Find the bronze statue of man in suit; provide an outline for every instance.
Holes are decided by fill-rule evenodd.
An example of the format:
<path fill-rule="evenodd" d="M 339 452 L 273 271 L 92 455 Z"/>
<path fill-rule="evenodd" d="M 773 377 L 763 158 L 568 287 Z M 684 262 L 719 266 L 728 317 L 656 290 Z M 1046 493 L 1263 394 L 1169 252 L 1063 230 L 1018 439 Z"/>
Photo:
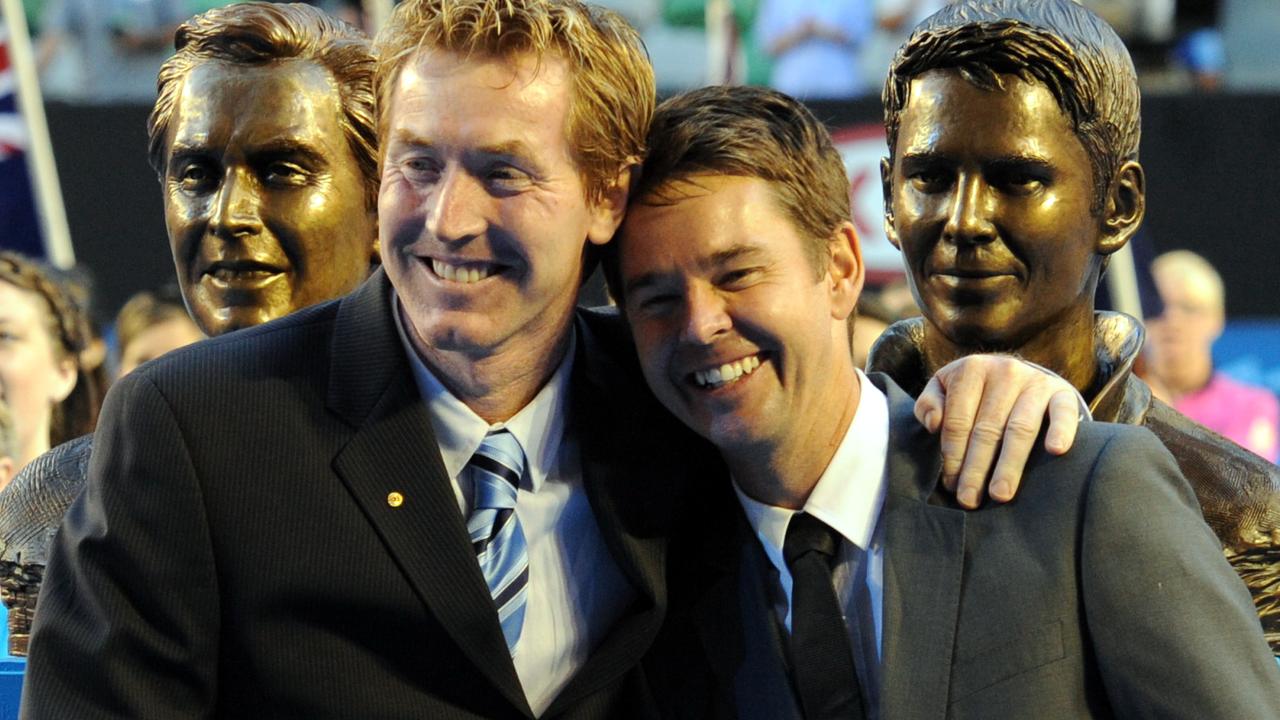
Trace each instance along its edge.
<path fill-rule="evenodd" d="M 211 10 L 180 25 L 175 38 L 176 52 L 159 71 L 158 97 L 148 123 L 150 160 L 161 181 L 170 246 L 185 305 L 203 332 L 211 337 L 262 323 L 349 292 L 367 277 L 377 260 L 376 220 L 377 168 L 372 50 L 364 34 L 315 8 L 299 4 L 244 3 Z M 0 593 L 10 610 L 10 651 L 25 656 L 34 607 L 53 534 L 66 508 L 83 486 L 93 439 L 91 434 L 57 446 L 32 462 L 0 496 Z"/>
<path fill-rule="evenodd" d="M 883 94 L 890 156 L 882 162 L 886 232 L 903 254 L 922 317 L 892 325 L 873 350 L 868 367 L 891 374 L 910 393 L 918 392 L 935 368 L 973 352 L 1012 352 L 1053 370 L 1072 382 L 1089 402 L 1094 419 L 1147 426 L 1163 441 L 1196 491 L 1205 516 L 1235 567 L 1250 586 L 1273 647 L 1280 649 L 1280 614 L 1275 585 L 1280 561 L 1280 469 L 1170 409 L 1131 370 L 1144 342 L 1141 324 L 1126 315 L 1094 312 L 1094 293 L 1109 256 L 1131 239 L 1145 213 L 1145 176 L 1139 161 L 1139 92 L 1132 62 L 1122 42 L 1106 24 L 1074 3 L 1063 0 L 968 0 L 951 5 L 922 22 L 894 59 Z"/>

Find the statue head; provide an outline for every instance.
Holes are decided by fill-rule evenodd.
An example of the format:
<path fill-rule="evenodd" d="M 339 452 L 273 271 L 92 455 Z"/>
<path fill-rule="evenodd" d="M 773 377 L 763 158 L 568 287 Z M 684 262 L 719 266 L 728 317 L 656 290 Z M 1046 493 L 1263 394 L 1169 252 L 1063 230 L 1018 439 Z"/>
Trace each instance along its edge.
<path fill-rule="evenodd" d="M 605 256 L 609 284 L 630 325 L 645 377 L 658 399 L 678 418 L 721 449 L 732 468 L 741 448 L 783 445 L 795 437 L 793 429 L 815 418 L 839 419 L 856 392 L 848 326 L 864 277 L 859 244 L 852 222 L 848 178 L 841 158 L 824 126 L 801 103 L 776 91 L 750 87 L 706 87 L 673 97 L 659 106 L 649 137 L 650 150 L 621 229 Z"/>
<path fill-rule="evenodd" d="M 209 336 L 257 324 L 349 292 L 365 278 L 376 259 L 377 162 L 373 79 L 374 61 L 367 38 L 357 30 L 307 5 L 249 2 L 210 10 L 181 24 L 175 36 L 176 53 L 160 68 L 157 99 L 148 123 L 150 160 L 162 183 L 167 228 L 181 291 L 193 318 Z"/>
<path fill-rule="evenodd" d="M 926 336 L 966 353 L 981 348 L 1031 353 L 1038 342 L 1050 356 L 1054 345 L 1083 339 L 1085 354 L 1091 356 L 1093 294 L 1109 255 L 1122 247 L 1137 229 L 1145 210 L 1143 169 L 1137 162 L 1139 135 L 1139 95 L 1134 68 L 1124 45 L 1106 23 L 1071 0 L 960 0 L 923 21 L 894 58 L 883 92 L 889 155 L 882 163 L 887 235 L 903 252 L 915 296 L 926 318 Z"/>

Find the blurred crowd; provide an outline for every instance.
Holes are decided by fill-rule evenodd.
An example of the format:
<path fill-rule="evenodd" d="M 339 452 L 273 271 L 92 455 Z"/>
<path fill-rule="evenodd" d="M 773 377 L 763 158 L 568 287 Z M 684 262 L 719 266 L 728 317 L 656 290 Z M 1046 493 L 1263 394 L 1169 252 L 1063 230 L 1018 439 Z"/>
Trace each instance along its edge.
<path fill-rule="evenodd" d="M 50 98 L 86 102 L 153 102 L 155 95 L 155 76 L 162 62 L 173 53 L 173 36 L 178 24 L 195 14 L 230 4 L 227 0 L 23 0 L 28 25 L 37 49 L 37 62 L 45 95 Z M 361 0 L 313 0 L 305 4 L 315 5 L 356 25 L 362 25 Z"/>
<path fill-rule="evenodd" d="M 732 15 L 730 51 L 734 80 L 771 86 L 803 99 L 848 99 L 878 94 L 891 56 L 916 24 L 949 0 L 724 0 Z M 1083 4 L 1109 21 L 1130 47 L 1144 85 L 1152 91 L 1273 90 L 1280 88 L 1280 75 L 1270 71 L 1280 64 L 1280 52 L 1271 40 L 1280 30 L 1280 4 L 1270 0 L 1082 0 Z M 172 32 L 179 22 L 195 13 L 227 4 L 226 0 L 24 0 L 32 35 L 38 38 L 39 63 L 47 97 L 84 102 L 151 101 L 156 71 L 171 51 Z M 706 30 L 707 0 L 605 0 L 601 4 L 619 11 L 642 32 L 653 60 L 660 91 L 673 92 L 704 84 L 711 75 L 708 46 L 720 47 Z M 368 30 L 359 0 L 313 0 L 309 2 Z"/>

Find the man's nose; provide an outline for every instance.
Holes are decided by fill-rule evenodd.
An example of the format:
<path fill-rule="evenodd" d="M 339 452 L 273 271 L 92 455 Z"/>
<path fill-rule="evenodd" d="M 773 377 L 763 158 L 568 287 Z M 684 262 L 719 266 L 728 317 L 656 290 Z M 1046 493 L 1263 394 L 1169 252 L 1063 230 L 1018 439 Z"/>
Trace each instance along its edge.
<path fill-rule="evenodd" d="M 427 215 L 427 231 L 440 242 L 459 242 L 482 234 L 485 228 L 483 209 L 489 195 L 478 181 L 457 166 L 446 169 L 428 201 L 430 205 Z"/>
<path fill-rule="evenodd" d="M 981 244 L 991 242 L 995 237 L 995 229 L 990 217 L 990 188 L 979 173 L 961 174 L 958 179 L 948 210 L 946 223 L 943 230 L 943 237 L 957 244 Z"/>
<path fill-rule="evenodd" d="M 696 286 L 688 292 L 682 337 L 685 342 L 703 345 L 710 344 L 720 335 L 728 332 L 732 325 L 725 298 L 712 288 Z"/>
<path fill-rule="evenodd" d="M 261 211 L 261 190 L 255 177 L 246 169 L 232 167 L 225 171 L 223 182 L 214 200 L 214 206 L 210 221 L 210 233 L 223 237 L 230 238 L 255 235 L 262 230 Z"/>

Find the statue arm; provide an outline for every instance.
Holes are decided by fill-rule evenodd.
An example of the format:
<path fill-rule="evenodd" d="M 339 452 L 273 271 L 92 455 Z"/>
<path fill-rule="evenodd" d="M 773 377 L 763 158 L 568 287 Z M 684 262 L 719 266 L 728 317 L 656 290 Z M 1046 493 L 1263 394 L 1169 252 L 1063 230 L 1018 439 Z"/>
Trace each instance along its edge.
<path fill-rule="evenodd" d="M 123 378 L 109 395 L 96 436 L 86 489 L 66 514 L 47 567 L 33 632 L 23 700 L 23 718 L 90 718 L 109 717 L 198 718 L 211 715 L 215 707 L 219 617 L 218 596 L 211 539 L 207 528 L 200 484 L 180 428 L 166 400 L 143 371 Z"/>

